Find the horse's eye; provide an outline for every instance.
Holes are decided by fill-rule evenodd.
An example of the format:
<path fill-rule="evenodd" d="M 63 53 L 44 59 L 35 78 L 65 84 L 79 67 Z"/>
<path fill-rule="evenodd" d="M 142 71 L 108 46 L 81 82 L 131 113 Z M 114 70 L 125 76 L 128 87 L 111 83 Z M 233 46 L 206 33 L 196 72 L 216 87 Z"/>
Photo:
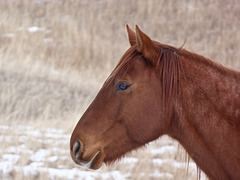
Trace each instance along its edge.
<path fill-rule="evenodd" d="M 116 87 L 116 90 L 119 91 L 123 91 L 127 89 L 132 85 L 130 84 L 128 84 L 123 82 L 119 82 Z"/>

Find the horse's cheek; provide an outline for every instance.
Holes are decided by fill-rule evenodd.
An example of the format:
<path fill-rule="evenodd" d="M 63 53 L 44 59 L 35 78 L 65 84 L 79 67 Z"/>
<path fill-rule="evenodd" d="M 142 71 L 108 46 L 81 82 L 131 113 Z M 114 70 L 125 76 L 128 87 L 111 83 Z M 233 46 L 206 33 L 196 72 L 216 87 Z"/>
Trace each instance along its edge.
<path fill-rule="evenodd" d="M 160 122 L 160 119 L 158 119 L 158 115 L 151 112 L 147 113 L 138 113 L 143 110 L 140 110 L 138 109 L 133 117 L 129 119 L 125 122 L 128 130 L 129 135 L 138 142 L 144 144 L 150 141 L 154 140 L 163 134 L 165 127 L 166 126 L 164 122 Z"/>

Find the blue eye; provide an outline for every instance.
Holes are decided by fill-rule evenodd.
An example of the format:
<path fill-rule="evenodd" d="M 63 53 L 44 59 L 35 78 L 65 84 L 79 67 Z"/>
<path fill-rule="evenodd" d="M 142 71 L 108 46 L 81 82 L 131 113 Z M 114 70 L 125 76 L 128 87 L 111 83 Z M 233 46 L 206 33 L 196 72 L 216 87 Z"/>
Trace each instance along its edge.
<path fill-rule="evenodd" d="M 117 84 L 116 89 L 118 91 L 123 91 L 127 89 L 131 86 L 131 84 L 127 84 L 123 82 L 121 82 Z"/>

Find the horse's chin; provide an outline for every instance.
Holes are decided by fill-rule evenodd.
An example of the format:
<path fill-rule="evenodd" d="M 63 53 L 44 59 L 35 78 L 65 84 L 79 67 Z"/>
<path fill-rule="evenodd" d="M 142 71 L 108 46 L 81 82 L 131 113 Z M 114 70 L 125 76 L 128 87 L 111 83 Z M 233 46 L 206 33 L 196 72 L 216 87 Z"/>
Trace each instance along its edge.
<path fill-rule="evenodd" d="M 90 161 L 85 161 L 81 159 L 76 158 L 75 161 L 75 163 L 79 165 L 88 169 L 91 169 L 96 170 L 100 168 L 102 166 L 104 157 L 103 153 L 100 151 L 98 151 L 91 159 Z"/>

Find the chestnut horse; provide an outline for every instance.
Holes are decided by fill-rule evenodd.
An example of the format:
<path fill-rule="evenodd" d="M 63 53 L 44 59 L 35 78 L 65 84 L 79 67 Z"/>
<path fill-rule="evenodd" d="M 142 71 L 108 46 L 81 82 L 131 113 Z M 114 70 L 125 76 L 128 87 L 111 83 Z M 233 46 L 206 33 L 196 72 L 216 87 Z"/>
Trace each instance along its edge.
<path fill-rule="evenodd" d="M 147 143 L 156 139 L 165 134 L 177 140 L 185 149 L 198 166 L 210 179 L 219 180 L 224 180 L 229 179 L 236 180 L 240 180 L 240 72 L 228 69 L 202 56 L 190 52 L 181 48 L 179 49 L 153 41 L 136 26 L 136 34 L 127 25 L 127 31 L 131 47 L 124 54 L 116 67 L 110 75 L 93 101 L 81 118 L 73 131 L 70 142 L 71 157 L 75 163 L 92 169 L 96 169 L 100 168 L 103 162 L 108 164 L 123 156 L 128 152 L 143 146 Z"/>

